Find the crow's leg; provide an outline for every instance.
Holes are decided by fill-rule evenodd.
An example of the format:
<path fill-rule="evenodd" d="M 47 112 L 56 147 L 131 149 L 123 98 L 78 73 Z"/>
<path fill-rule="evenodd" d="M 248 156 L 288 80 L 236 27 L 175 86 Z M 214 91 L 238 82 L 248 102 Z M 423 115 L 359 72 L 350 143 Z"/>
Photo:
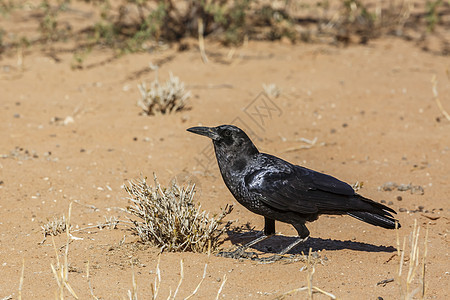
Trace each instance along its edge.
<path fill-rule="evenodd" d="M 273 262 L 282 259 L 284 255 L 288 252 L 294 247 L 300 243 L 305 241 L 308 239 L 309 235 L 309 231 L 305 225 L 306 224 L 294 224 L 293 226 L 295 227 L 297 231 L 299 236 L 294 242 L 290 244 L 277 254 L 266 258 L 261 259 L 261 261 L 266 262 Z"/>
<path fill-rule="evenodd" d="M 245 252 L 245 250 L 254 245 L 274 235 L 275 233 L 275 220 L 265 217 L 265 225 L 263 233 L 261 236 L 237 248 L 236 250 L 229 252 L 221 252 L 217 255 L 225 257 L 238 259 L 241 258 L 251 258 L 256 256 L 257 258 L 257 254 L 253 252 Z"/>
<path fill-rule="evenodd" d="M 242 258 L 250 258 L 257 257 L 257 254 L 253 252 L 245 252 L 245 250 L 254 245 L 268 238 L 273 235 L 269 235 L 262 234 L 261 236 L 239 247 L 235 250 L 230 252 L 227 252 L 223 251 L 218 254 L 220 256 L 237 259 Z"/>
<path fill-rule="evenodd" d="M 282 250 L 279 254 L 279 255 L 283 255 L 285 254 L 301 242 L 303 242 L 307 240 L 310 234 L 309 230 L 307 228 L 304 223 L 299 223 L 301 224 L 293 224 L 294 228 L 297 230 L 299 238 Z"/>

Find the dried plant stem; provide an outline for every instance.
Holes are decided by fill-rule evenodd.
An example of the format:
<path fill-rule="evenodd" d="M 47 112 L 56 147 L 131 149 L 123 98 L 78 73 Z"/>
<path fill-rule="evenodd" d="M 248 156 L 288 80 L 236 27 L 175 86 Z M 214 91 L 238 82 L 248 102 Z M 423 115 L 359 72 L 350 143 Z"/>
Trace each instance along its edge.
<path fill-rule="evenodd" d="M 70 239 L 71 239 L 70 232 L 70 220 L 72 205 L 70 202 L 68 216 L 66 222 L 66 228 L 67 238 L 65 248 L 64 257 L 64 261 L 61 263 L 56 245 L 52 235 L 52 241 L 54 248 L 57 261 L 56 267 L 51 263 L 51 268 L 57 282 L 59 288 L 56 293 L 57 297 L 62 300 L 64 299 L 64 289 L 65 287 L 75 299 L 79 299 L 76 294 L 70 285 L 68 281 L 68 255 Z"/>
<path fill-rule="evenodd" d="M 185 298 L 185 300 L 189 299 L 197 293 L 206 276 L 208 263 L 206 263 L 204 267 L 203 275 L 199 283 L 195 289 L 190 295 Z"/>
<path fill-rule="evenodd" d="M 399 234 L 398 221 L 395 221 L 395 226 L 396 236 L 397 250 L 397 254 L 400 258 L 401 255 L 400 242 Z"/>
<path fill-rule="evenodd" d="M 311 300 L 313 299 L 312 288 L 313 284 L 312 286 L 313 275 L 315 272 L 315 268 L 314 264 L 311 260 L 311 256 L 312 248 L 309 248 L 309 251 L 307 261 L 307 276 L 308 298 Z"/>
<path fill-rule="evenodd" d="M 420 233 L 420 228 L 417 224 L 417 220 L 414 221 L 413 231 L 410 236 L 410 246 L 408 266 L 408 271 L 406 275 L 406 286 L 402 286 L 402 282 L 403 264 L 405 263 L 406 241 L 406 237 L 404 237 L 403 242 L 403 246 L 401 251 L 401 255 L 399 263 L 397 281 L 400 291 L 400 299 L 412 299 L 421 289 L 421 299 L 423 299 L 425 295 L 425 289 L 426 259 L 428 249 L 427 245 L 428 241 L 428 227 L 425 235 L 424 244 L 424 252 L 421 260 L 421 264 L 420 268 L 422 272 L 418 279 L 421 286 L 417 287 L 413 289 L 412 286 L 416 278 L 417 272 L 419 268 L 420 261 L 419 257 L 420 257 L 419 241 Z"/>
<path fill-rule="evenodd" d="M 199 283 L 193 292 L 188 296 L 183 300 L 186 300 L 190 298 L 195 295 L 198 291 L 206 276 L 207 271 L 207 267 L 209 262 L 211 251 L 211 241 L 209 241 L 208 244 L 208 259 L 206 263 L 205 264 L 202 277 Z"/>
<path fill-rule="evenodd" d="M 424 243 L 424 252 L 422 260 L 422 274 L 421 278 L 422 284 L 422 288 L 421 299 L 424 299 L 426 290 L 425 278 L 426 270 L 426 259 L 428 251 L 428 246 L 427 248 L 428 242 L 428 235 L 429 229 L 427 225 L 426 231 Z"/>
<path fill-rule="evenodd" d="M 323 294 L 331 298 L 332 299 L 337 299 L 337 297 L 332 294 L 321 289 L 315 286 L 313 286 L 313 289 L 318 292 Z"/>
<path fill-rule="evenodd" d="M 417 226 L 417 220 L 415 220 L 411 243 L 411 247 L 409 257 L 409 267 L 407 276 L 406 287 L 406 294 L 409 295 L 410 291 L 411 284 L 415 276 L 417 269 L 419 261 L 418 260 L 419 253 L 418 242 L 420 231 L 420 227 Z M 415 294 L 418 291 L 412 291 L 414 292 L 410 292 Z"/>
<path fill-rule="evenodd" d="M 180 263 L 180 279 L 176 289 L 173 295 L 173 299 L 175 299 L 181 285 L 184 279 L 184 272 L 183 261 L 181 258 Z"/>
<path fill-rule="evenodd" d="M 206 55 L 205 49 L 204 36 L 204 27 L 203 20 L 202 18 L 198 18 L 198 39 L 199 47 L 201 55 L 202 60 L 205 64 L 208 63 L 208 59 Z"/>
<path fill-rule="evenodd" d="M 308 293 L 308 299 L 313 299 L 313 296 L 314 292 L 317 292 L 325 295 L 332 299 L 336 299 L 338 298 L 334 295 L 330 293 L 325 291 L 318 287 L 313 285 L 313 275 L 315 272 L 315 260 L 313 260 L 312 252 L 312 248 L 309 248 L 309 250 L 306 262 L 307 273 L 306 276 L 307 286 L 301 288 L 297 288 L 286 292 L 276 298 L 277 299 L 282 299 L 286 296 L 303 291 L 307 291 Z"/>
<path fill-rule="evenodd" d="M 154 284 L 151 284 L 152 292 L 152 300 L 155 300 L 157 297 L 159 290 L 161 282 L 161 276 L 160 267 L 159 269 L 160 264 L 161 254 L 159 254 L 156 268 L 156 274 L 154 282 Z"/>
<path fill-rule="evenodd" d="M 90 280 L 90 270 L 89 265 L 90 267 L 90 262 L 89 259 L 86 265 L 86 278 L 87 276 L 88 285 L 91 295 L 93 299 L 98 300 L 98 297 L 96 297 L 93 291 L 93 290 Z"/>
<path fill-rule="evenodd" d="M 138 300 L 137 291 L 137 284 L 135 279 L 134 266 L 132 261 L 129 263 L 131 264 L 132 274 L 132 291 L 128 290 L 128 298 L 131 300 Z"/>
<path fill-rule="evenodd" d="M 18 299 L 21 300 L 22 298 L 22 293 L 23 283 L 24 275 L 25 261 L 23 257 L 22 262 L 22 266 L 20 279 L 19 284 L 18 295 Z"/>
<path fill-rule="evenodd" d="M 449 122 L 450 120 L 450 114 L 444 109 L 440 100 L 439 97 L 437 89 L 437 83 L 436 76 L 434 73 L 431 80 L 432 84 L 432 89 L 434 98 L 438 107 L 441 112 L 445 117 Z"/>
<path fill-rule="evenodd" d="M 226 273 L 223 277 L 221 285 L 217 293 L 216 300 L 218 300 L 221 292 L 222 292 L 222 290 L 227 280 L 227 278 Z"/>

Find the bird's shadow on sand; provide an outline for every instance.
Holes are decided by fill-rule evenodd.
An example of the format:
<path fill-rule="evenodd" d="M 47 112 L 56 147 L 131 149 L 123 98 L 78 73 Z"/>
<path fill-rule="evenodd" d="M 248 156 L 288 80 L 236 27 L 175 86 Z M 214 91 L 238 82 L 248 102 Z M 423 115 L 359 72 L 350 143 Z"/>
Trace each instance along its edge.
<path fill-rule="evenodd" d="M 346 249 L 355 251 L 374 252 L 388 252 L 388 253 L 397 251 L 395 247 L 391 246 L 374 245 L 366 243 L 347 240 L 345 241 L 338 240 L 317 238 L 309 237 L 307 241 L 299 244 L 288 252 L 290 254 L 308 253 L 310 247 L 313 252 L 320 250 L 342 250 Z M 289 236 L 275 235 L 252 246 L 251 249 L 253 249 L 265 253 L 277 253 L 295 241 L 298 238 L 294 236 Z M 257 237 L 259 237 L 261 233 L 260 231 L 252 230 L 244 232 L 238 232 L 231 230 L 227 231 L 228 237 L 232 244 L 236 246 L 249 242 Z"/>

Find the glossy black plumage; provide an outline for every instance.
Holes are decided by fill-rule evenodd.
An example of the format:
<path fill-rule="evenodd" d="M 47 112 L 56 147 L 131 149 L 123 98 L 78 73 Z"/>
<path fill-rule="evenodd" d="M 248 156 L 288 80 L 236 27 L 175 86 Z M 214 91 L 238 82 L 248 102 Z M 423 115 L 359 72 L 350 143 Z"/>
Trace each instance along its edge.
<path fill-rule="evenodd" d="M 223 125 L 216 127 L 197 127 L 189 128 L 188 131 L 208 137 L 212 139 L 221 174 L 226 185 L 237 201 L 251 211 L 265 217 L 264 236 L 269 236 L 275 233 L 274 220 L 292 224 L 296 229 L 300 238 L 296 243 L 287 247 L 281 254 L 285 253 L 301 240 L 305 240 L 310 234 L 304 223 L 316 220 L 320 214 L 346 214 L 370 224 L 394 230 L 396 221 L 391 214 L 396 212 L 388 207 L 357 194 L 351 186 L 331 176 L 292 164 L 277 157 L 264 153 L 260 153 L 244 131 L 232 125 Z M 244 246 L 253 245 L 252 242 Z"/>

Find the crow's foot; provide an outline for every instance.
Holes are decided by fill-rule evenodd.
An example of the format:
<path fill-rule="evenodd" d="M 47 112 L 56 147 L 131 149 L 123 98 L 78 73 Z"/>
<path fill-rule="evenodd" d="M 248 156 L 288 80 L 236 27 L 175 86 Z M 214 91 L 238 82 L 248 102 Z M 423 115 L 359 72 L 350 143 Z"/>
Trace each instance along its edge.
<path fill-rule="evenodd" d="M 281 260 L 286 259 L 288 258 L 282 255 L 276 254 L 268 257 L 263 257 L 259 258 L 259 257 L 253 258 L 251 259 L 257 261 L 261 263 L 272 263 Z"/>
<path fill-rule="evenodd" d="M 249 251 L 249 252 L 244 251 L 244 249 L 241 249 L 239 248 L 234 251 L 226 252 L 228 251 L 223 251 L 219 252 L 217 256 L 236 259 L 254 259 L 258 257 L 258 254 L 254 252 Z"/>

